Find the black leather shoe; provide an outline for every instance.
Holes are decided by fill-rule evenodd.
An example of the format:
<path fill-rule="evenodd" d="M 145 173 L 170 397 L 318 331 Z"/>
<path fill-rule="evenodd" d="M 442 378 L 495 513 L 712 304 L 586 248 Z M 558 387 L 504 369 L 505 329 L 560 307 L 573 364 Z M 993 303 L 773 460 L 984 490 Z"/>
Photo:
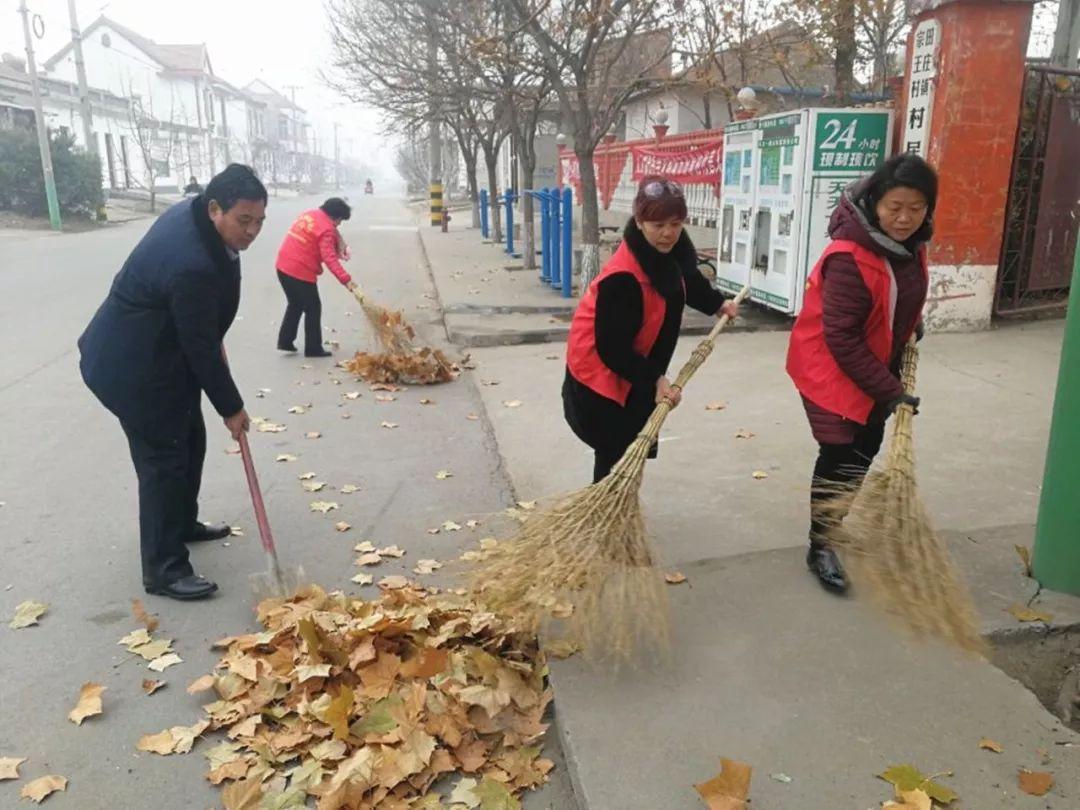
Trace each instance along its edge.
<path fill-rule="evenodd" d="M 848 589 L 848 580 L 839 559 L 833 550 L 825 546 L 818 546 L 812 545 L 808 551 L 806 560 L 809 568 L 818 578 L 822 585 L 829 591 L 840 594 L 846 593 Z"/>
<path fill-rule="evenodd" d="M 203 542 L 223 539 L 229 536 L 231 532 L 230 526 L 226 524 L 209 524 L 197 522 L 189 542 Z"/>
<path fill-rule="evenodd" d="M 163 585 L 145 588 L 146 592 L 150 594 L 159 595 L 182 601 L 193 601 L 208 597 L 218 590 L 218 585 L 198 575 L 190 575 Z"/>
<path fill-rule="evenodd" d="M 298 351 L 297 347 L 293 344 L 281 344 L 279 343 L 277 347 L 279 351 L 290 353 L 295 353 Z"/>
<path fill-rule="evenodd" d="M 333 353 L 323 348 L 320 348 L 316 350 L 305 350 L 305 357 L 317 358 L 328 357 L 332 356 Z"/>

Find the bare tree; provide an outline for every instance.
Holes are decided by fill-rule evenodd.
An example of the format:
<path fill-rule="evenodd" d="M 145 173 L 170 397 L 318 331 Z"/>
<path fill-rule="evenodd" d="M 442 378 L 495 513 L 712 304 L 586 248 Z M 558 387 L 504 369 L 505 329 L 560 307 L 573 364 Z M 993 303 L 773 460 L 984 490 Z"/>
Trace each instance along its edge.
<path fill-rule="evenodd" d="M 859 0 L 857 24 L 858 44 L 861 57 L 872 65 L 872 82 L 875 93 L 884 94 L 890 74 L 892 58 L 902 44 L 909 25 L 905 0 Z"/>
<path fill-rule="evenodd" d="M 134 93 L 133 87 L 129 84 L 127 95 L 129 101 L 126 127 L 139 151 L 144 168 L 144 175 L 150 198 L 150 212 L 156 211 L 156 188 L 157 164 L 162 163 L 169 167 L 177 140 L 175 95 L 171 96 L 169 115 L 165 121 L 155 117 L 152 107 L 144 107 L 141 96 Z"/>
<path fill-rule="evenodd" d="M 616 121 L 630 95 L 670 77 L 672 46 L 670 34 L 658 28 L 659 22 L 673 7 L 659 0 L 507 0 L 507 5 L 514 11 L 516 24 L 531 36 L 541 57 L 544 74 L 558 97 L 564 120 L 572 126 L 575 152 L 580 165 L 582 204 L 582 290 L 589 284 L 599 271 L 599 204 L 593 159 L 596 147 Z"/>

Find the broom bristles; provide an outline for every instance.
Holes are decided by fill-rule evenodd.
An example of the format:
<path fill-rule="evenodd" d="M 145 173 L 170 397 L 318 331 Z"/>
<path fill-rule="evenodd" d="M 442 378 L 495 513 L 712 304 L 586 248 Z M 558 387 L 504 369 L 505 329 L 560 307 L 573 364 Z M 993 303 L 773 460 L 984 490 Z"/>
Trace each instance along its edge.
<path fill-rule="evenodd" d="M 974 653 L 984 654 L 986 645 L 978 629 L 978 621 L 971 597 L 949 552 L 936 533 L 921 500 L 915 478 L 914 449 L 912 430 L 914 410 L 905 404 L 897 410 L 895 425 L 884 468 L 846 485 L 815 483 L 815 488 L 827 497 L 815 506 L 815 516 L 826 526 L 825 541 L 840 551 L 851 572 L 853 584 L 867 591 L 873 601 L 895 618 L 917 638 L 934 637 Z M 905 350 L 903 374 L 906 392 L 913 391 L 917 349 L 911 344 Z"/>

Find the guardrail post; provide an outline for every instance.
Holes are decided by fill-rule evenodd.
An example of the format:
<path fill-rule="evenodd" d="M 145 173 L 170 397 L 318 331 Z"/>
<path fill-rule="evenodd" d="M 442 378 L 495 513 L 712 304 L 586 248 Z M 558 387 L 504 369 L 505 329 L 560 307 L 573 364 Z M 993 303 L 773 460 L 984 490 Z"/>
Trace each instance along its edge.
<path fill-rule="evenodd" d="M 562 192 L 562 266 L 562 298 L 572 297 L 573 255 L 572 241 L 573 237 L 573 191 L 568 185 Z"/>
<path fill-rule="evenodd" d="M 489 239 L 489 213 L 488 209 L 489 203 L 489 194 L 487 189 L 480 189 L 479 193 L 480 213 L 480 224 L 482 239 Z"/>

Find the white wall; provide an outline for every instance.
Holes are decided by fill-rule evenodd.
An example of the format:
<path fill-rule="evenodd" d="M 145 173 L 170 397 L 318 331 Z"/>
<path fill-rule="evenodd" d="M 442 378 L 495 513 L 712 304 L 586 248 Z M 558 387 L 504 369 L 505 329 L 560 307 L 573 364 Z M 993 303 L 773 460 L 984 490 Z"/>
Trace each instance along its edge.
<path fill-rule="evenodd" d="M 631 102 L 626 108 L 626 140 L 654 138 L 655 134 L 653 127 L 656 114 L 662 107 L 668 114 L 668 135 L 684 134 L 704 129 L 705 111 L 704 98 L 702 92 L 683 89 L 667 91 L 661 94 Z M 710 121 L 713 128 L 721 126 L 728 121 L 728 111 L 722 95 L 714 93 L 711 98 L 710 109 Z"/>

